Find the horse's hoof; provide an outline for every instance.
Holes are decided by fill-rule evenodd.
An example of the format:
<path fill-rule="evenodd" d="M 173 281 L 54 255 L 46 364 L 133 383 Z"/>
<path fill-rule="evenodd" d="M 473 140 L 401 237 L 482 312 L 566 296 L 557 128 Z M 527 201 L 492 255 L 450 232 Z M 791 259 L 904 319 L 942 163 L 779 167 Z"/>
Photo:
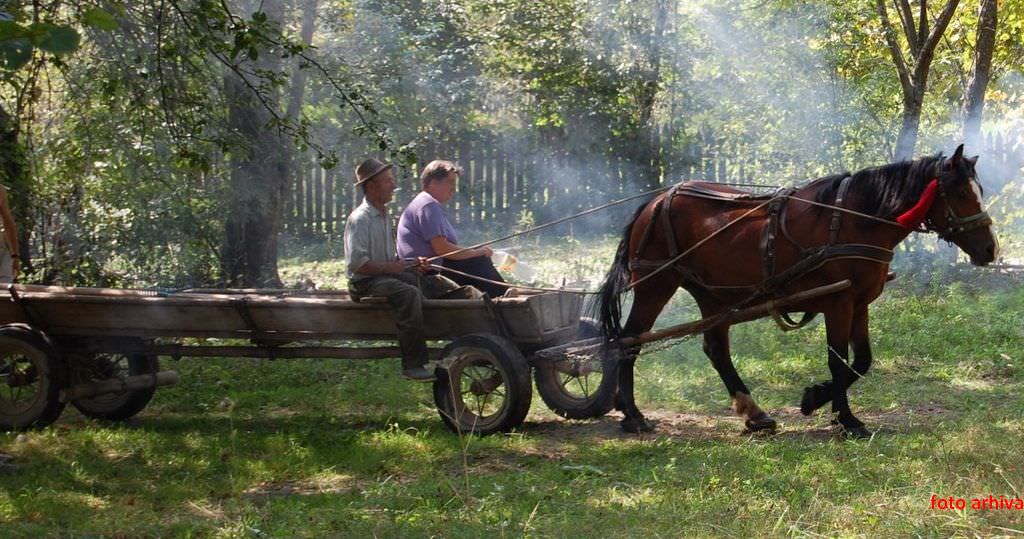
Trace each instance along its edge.
<path fill-rule="evenodd" d="M 803 415 L 808 416 L 821 407 L 830 401 L 830 389 L 824 384 L 818 384 L 805 387 L 800 406 L 800 410 Z"/>
<path fill-rule="evenodd" d="M 850 439 L 866 439 L 872 437 L 872 432 L 863 425 L 851 427 L 841 426 L 841 432 L 844 437 Z"/>
<path fill-rule="evenodd" d="M 765 431 L 771 433 L 775 432 L 777 429 L 777 421 L 766 413 L 763 413 L 758 416 L 745 421 L 745 426 L 748 432 L 752 433 Z"/>
<path fill-rule="evenodd" d="M 629 433 L 633 433 L 652 432 L 654 429 L 654 424 L 642 417 L 640 418 L 628 418 L 624 419 L 619 423 L 623 431 Z"/>

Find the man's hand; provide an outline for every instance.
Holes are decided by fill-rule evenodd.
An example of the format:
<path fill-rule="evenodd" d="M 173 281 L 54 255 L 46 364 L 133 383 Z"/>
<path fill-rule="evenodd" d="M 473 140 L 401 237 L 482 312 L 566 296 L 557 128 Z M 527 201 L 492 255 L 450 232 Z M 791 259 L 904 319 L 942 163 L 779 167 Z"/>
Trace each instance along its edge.
<path fill-rule="evenodd" d="M 477 249 L 481 256 L 488 258 L 492 257 L 493 255 L 493 250 L 488 246 L 484 246 L 482 247 Z"/>
<path fill-rule="evenodd" d="M 416 262 L 417 263 L 415 267 L 417 272 L 421 274 L 425 274 L 431 271 L 431 264 L 428 258 L 420 256 L 422 257 L 417 257 Z"/>

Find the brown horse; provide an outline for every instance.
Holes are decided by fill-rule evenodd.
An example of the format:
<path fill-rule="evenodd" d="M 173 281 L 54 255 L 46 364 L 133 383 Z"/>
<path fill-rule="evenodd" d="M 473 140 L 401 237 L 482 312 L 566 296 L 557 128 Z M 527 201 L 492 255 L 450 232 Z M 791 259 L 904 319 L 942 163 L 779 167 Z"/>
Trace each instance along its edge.
<path fill-rule="evenodd" d="M 853 283 L 845 290 L 788 307 L 786 311 L 824 314 L 831 381 L 805 388 L 800 409 L 806 416 L 831 401 L 841 429 L 849 436 L 870 436 L 870 431 L 851 412 L 847 396 L 848 387 L 867 372 L 872 361 L 868 329 L 868 306 L 883 290 L 894 248 L 920 225 L 961 248 L 976 266 L 994 261 L 999 247 L 981 203 L 981 189 L 975 174 L 976 157 L 964 158 L 962 144 L 949 159 L 939 155 L 819 179 L 797 189 L 781 191 L 769 197 L 757 197 L 717 184 L 696 181 L 680 184 L 640 207 L 625 232 L 600 293 L 601 323 L 610 342 L 649 330 L 675 291 L 682 286 L 694 297 L 704 317 L 712 317 L 742 307 L 846 279 Z M 750 431 L 774 430 L 777 422 L 758 406 L 731 362 L 728 320 L 703 333 L 705 352 L 727 388 L 734 409 Z M 635 405 L 633 390 L 633 369 L 638 349 L 625 350 L 619 364 L 616 406 L 626 415 L 621 427 L 629 433 L 653 429 Z M 631 288 L 635 298 L 624 328 L 620 326 L 621 294 Z M 855 361 L 846 363 L 851 343 Z"/>

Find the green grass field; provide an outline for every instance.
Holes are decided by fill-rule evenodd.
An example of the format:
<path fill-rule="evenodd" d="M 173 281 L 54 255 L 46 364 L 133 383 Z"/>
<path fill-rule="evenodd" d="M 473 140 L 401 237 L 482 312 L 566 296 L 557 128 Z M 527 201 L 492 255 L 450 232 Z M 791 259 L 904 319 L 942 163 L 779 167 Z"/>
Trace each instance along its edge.
<path fill-rule="evenodd" d="M 638 365 L 638 403 L 658 423 L 656 433 L 637 436 L 620 432 L 616 413 L 593 421 L 564 421 L 545 409 L 537 395 L 524 428 L 507 436 L 463 439 L 447 431 L 437 416 L 428 386 L 400 380 L 398 361 L 200 360 L 164 361 L 181 374 L 181 384 L 158 391 L 151 406 L 124 425 L 89 421 L 69 407 L 57 424 L 41 431 L 0 434 L 0 451 L 14 458 L 0 467 L 0 537 L 747 537 L 756 536 L 877 537 L 1018 536 L 1024 534 L 1024 509 L 970 509 L 972 497 L 1024 497 L 1024 327 L 1024 289 L 1013 279 L 978 269 L 957 283 L 920 286 L 900 278 L 872 309 L 875 368 L 850 391 L 854 410 L 877 434 L 870 440 L 848 441 L 834 438 L 827 413 L 803 418 L 797 408 L 803 386 L 827 376 L 823 324 L 785 335 L 764 319 L 734 329 L 735 362 L 761 404 L 783 422 L 775 437 L 747 437 L 729 409 L 725 390 L 694 339 L 640 358 Z M 285 278 L 309 276 L 322 283 L 341 278 L 338 263 L 290 260 Z M 659 323 L 663 325 L 694 317 L 689 301 L 679 295 Z M 592 264 L 577 262 L 568 279 L 585 278 L 607 261 L 605 248 Z M 932 495 L 965 499 L 964 510 L 931 509 Z M 542 273 L 553 279 L 559 269 L 543 267 Z"/>

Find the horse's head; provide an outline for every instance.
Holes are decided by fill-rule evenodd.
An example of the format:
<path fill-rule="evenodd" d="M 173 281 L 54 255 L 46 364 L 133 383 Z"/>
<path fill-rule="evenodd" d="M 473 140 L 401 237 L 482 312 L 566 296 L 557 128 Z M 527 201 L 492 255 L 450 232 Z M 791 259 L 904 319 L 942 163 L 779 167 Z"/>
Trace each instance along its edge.
<path fill-rule="evenodd" d="M 998 243 L 992 230 L 992 220 L 984 210 L 982 204 L 982 190 L 975 173 L 975 164 L 978 157 L 964 158 L 963 153 L 963 145 L 959 145 L 952 157 L 940 160 L 936 165 L 935 177 L 938 181 L 938 197 L 928 213 L 926 224 L 928 228 L 937 232 L 940 237 L 955 244 L 969 256 L 972 263 L 979 266 L 983 266 L 995 260 L 998 253 Z"/>

